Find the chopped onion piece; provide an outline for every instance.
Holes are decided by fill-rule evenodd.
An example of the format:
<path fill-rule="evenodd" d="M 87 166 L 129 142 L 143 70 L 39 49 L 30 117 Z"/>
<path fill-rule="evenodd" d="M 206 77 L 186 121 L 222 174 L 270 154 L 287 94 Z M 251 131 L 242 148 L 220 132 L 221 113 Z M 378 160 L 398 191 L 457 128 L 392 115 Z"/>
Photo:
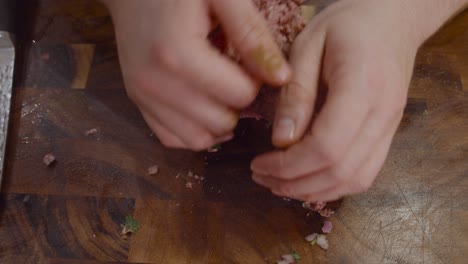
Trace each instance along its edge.
<path fill-rule="evenodd" d="M 319 245 L 322 249 L 327 250 L 329 246 L 328 243 L 326 236 L 322 234 L 321 234 L 317 236 L 317 241 L 316 239 L 317 245 Z"/>
<path fill-rule="evenodd" d="M 313 233 L 305 237 L 305 240 L 309 242 L 315 241 L 317 238 L 318 234 L 317 233 Z"/>
<path fill-rule="evenodd" d="M 324 221 L 323 227 L 322 228 L 322 232 L 325 233 L 330 233 L 333 228 L 333 226 L 331 222 L 329 221 Z"/>

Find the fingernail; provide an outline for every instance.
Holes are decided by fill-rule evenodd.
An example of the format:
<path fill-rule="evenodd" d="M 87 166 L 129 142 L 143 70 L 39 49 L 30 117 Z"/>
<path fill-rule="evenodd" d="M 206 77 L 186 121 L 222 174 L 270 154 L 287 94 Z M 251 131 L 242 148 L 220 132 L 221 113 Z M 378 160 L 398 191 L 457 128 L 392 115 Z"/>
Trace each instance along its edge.
<path fill-rule="evenodd" d="M 290 118 L 281 118 L 275 123 L 274 132 L 274 137 L 282 141 L 289 141 L 293 140 L 295 131 L 295 122 Z"/>
<path fill-rule="evenodd" d="M 281 53 L 269 50 L 267 50 L 262 44 L 251 51 L 251 56 L 256 65 L 263 69 L 267 73 L 269 77 L 274 79 L 279 83 L 285 83 L 290 79 L 291 71 L 288 65 L 285 61 Z"/>

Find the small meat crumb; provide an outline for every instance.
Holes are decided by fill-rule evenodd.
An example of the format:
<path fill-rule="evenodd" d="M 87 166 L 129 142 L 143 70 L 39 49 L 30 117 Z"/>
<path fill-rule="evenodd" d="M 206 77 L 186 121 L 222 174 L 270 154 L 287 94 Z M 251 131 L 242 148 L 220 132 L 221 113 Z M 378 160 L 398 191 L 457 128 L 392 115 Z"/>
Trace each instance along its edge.
<path fill-rule="evenodd" d="M 97 128 L 93 128 L 91 129 L 86 131 L 85 134 L 87 136 L 89 136 L 97 133 L 98 132 Z"/>
<path fill-rule="evenodd" d="M 322 228 L 322 232 L 324 233 L 328 233 L 326 234 L 330 233 L 333 228 L 333 226 L 331 222 L 329 221 L 324 221 L 323 227 Z"/>
<path fill-rule="evenodd" d="M 51 153 L 47 154 L 43 157 L 43 163 L 47 166 L 49 166 L 53 164 L 56 160 L 55 156 Z"/>
<path fill-rule="evenodd" d="M 191 182 L 187 182 L 185 186 L 187 187 L 185 188 L 192 189 L 193 187 L 193 186 Z"/>
<path fill-rule="evenodd" d="M 158 165 L 154 165 L 148 168 L 148 175 L 156 175 L 159 171 L 159 167 Z"/>
<path fill-rule="evenodd" d="M 323 210 L 319 210 L 318 213 L 323 217 L 327 217 L 325 218 L 331 217 L 334 213 L 334 211 L 330 209 L 321 209 Z"/>
<path fill-rule="evenodd" d="M 193 171 L 189 170 L 187 174 L 188 177 L 192 178 L 194 175 Z"/>
<path fill-rule="evenodd" d="M 46 52 L 42 53 L 40 56 L 41 60 L 46 61 L 48 61 L 50 58 L 50 54 Z"/>

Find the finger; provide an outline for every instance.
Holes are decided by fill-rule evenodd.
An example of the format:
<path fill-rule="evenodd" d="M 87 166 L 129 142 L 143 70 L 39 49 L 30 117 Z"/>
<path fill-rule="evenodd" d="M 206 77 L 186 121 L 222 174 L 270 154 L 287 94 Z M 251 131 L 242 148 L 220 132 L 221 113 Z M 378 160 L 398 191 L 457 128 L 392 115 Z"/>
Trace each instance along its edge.
<path fill-rule="evenodd" d="M 314 109 L 314 103 L 316 98 L 321 68 L 321 61 L 324 44 L 324 34 L 318 31 L 313 39 L 303 40 L 298 36 L 291 50 L 290 61 L 293 71 L 292 81 L 285 87 L 281 91 L 280 102 L 277 109 L 273 131 L 273 144 L 278 147 L 286 147 L 298 141 L 304 134 L 312 117 Z"/>
<path fill-rule="evenodd" d="M 214 144 L 211 147 L 217 144 L 219 144 L 224 143 L 233 139 L 234 138 L 234 134 L 232 133 L 233 132 L 229 133 L 223 136 L 219 137 L 218 137 L 214 140 Z"/>
<path fill-rule="evenodd" d="M 365 79 L 365 72 L 348 71 L 343 77 L 336 76 L 338 78 L 329 83 L 329 90 L 324 108 L 319 114 L 312 127 L 312 135 L 304 139 L 301 144 L 297 144 L 286 150 L 267 153 L 256 158 L 252 163 L 251 167 L 253 171 L 285 179 L 294 179 L 330 167 L 339 162 L 340 162 L 356 137 L 361 127 L 368 116 L 371 106 L 368 97 L 370 96 Z"/>
<path fill-rule="evenodd" d="M 267 175 L 263 175 L 255 173 L 253 173 L 252 176 L 252 180 L 258 184 L 266 188 L 271 189 L 278 189 L 279 187 L 287 182 L 286 180 L 275 178 Z"/>
<path fill-rule="evenodd" d="M 144 119 L 153 132 L 155 133 L 162 144 L 167 147 L 174 148 L 186 148 L 187 146 L 183 143 L 181 139 L 179 138 L 174 134 L 159 124 L 155 119 L 150 116 L 152 115 L 145 113 L 147 112 L 141 111 L 142 115 Z"/>
<path fill-rule="evenodd" d="M 281 51 L 275 42 L 265 20 L 258 11 L 251 0 L 212 0 L 211 5 L 221 24 L 229 40 L 234 46 L 239 53 L 244 64 L 253 74 L 269 84 L 276 85 L 282 85 L 289 81 L 291 74 L 291 70 Z"/>
<path fill-rule="evenodd" d="M 186 65 L 181 73 L 188 77 L 190 84 L 197 87 L 203 92 L 208 94 L 214 98 L 219 102 L 235 109 L 243 109 L 252 103 L 257 95 L 260 88 L 260 82 L 256 80 L 252 77 L 238 65 L 219 53 L 216 49 L 204 41 L 194 44 L 195 51 L 185 54 Z"/>
<path fill-rule="evenodd" d="M 161 125 L 174 134 L 190 149 L 195 151 L 199 151 L 204 150 L 210 147 L 215 144 L 215 137 L 206 129 L 202 127 L 188 118 L 184 115 L 173 110 L 159 103 L 159 108 L 143 109 L 148 114 L 155 119 L 158 120 Z"/>
<path fill-rule="evenodd" d="M 232 132 L 236 125 L 238 120 L 238 113 L 230 109 L 204 94 L 200 91 L 189 86 L 182 80 L 178 79 L 173 76 L 164 76 L 161 74 L 151 74 L 147 73 L 142 75 L 139 79 L 140 93 L 135 95 L 137 99 L 144 107 L 147 111 L 152 112 L 157 111 L 155 106 L 161 106 L 176 110 L 181 114 L 192 120 L 194 122 L 207 129 L 217 137 L 226 135 Z"/>

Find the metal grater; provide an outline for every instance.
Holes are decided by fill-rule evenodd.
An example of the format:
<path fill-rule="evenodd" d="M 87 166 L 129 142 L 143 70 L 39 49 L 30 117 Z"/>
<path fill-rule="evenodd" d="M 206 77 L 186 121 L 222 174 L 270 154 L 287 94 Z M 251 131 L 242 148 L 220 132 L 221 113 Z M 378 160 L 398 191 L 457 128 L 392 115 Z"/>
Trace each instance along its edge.
<path fill-rule="evenodd" d="M 7 136 L 10 112 L 11 100 L 12 95 L 13 75 L 14 64 L 15 56 L 15 50 L 11 36 L 8 32 L 0 31 L 0 186 L 2 178 L 5 160 L 5 151 L 7 140 Z"/>

